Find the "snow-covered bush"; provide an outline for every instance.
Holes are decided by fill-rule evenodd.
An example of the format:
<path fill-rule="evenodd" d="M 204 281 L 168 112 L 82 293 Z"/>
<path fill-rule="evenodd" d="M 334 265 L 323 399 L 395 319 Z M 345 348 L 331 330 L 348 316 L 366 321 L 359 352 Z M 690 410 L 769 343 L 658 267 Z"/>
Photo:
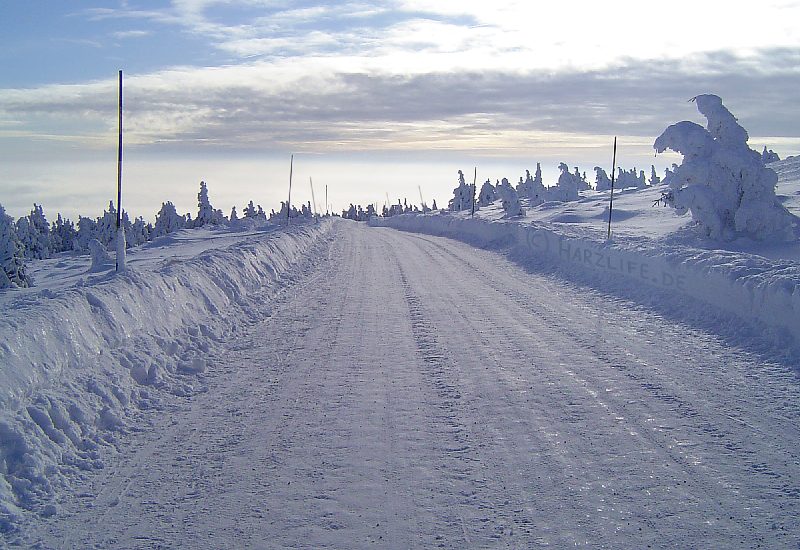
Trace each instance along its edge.
<path fill-rule="evenodd" d="M 521 206 L 519 195 L 506 178 L 503 178 L 501 183 L 497 186 L 496 190 L 502 201 L 502 207 L 506 213 L 506 217 L 511 217 L 523 215 L 524 213 Z"/>
<path fill-rule="evenodd" d="M 32 286 L 32 279 L 27 273 L 25 263 L 23 246 L 17 237 L 13 219 L 5 213 L 5 209 L 0 204 L 0 288 L 19 287 L 27 287 Z"/>
<path fill-rule="evenodd" d="M 454 196 L 449 203 L 449 209 L 452 211 L 471 210 L 473 205 L 473 186 L 466 183 L 463 172 L 459 169 L 458 173 L 459 177 L 459 186 L 453 190 Z"/>
<path fill-rule="evenodd" d="M 670 126 L 655 140 L 654 147 L 658 153 L 670 149 L 684 155 L 682 164 L 676 167 L 668 181 L 671 190 L 665 195 L 665 201 L 680 213 L 691 212 L 693 218 L 704 235 L 713 239 L 730 239 L 742 235 L 761 240 L 772 238 L 793 239 L 793 217 L 780 203 L 775 195 L 776 173 L 765 166 L 762 155 L 747 146 L 748 134 L 716 95 L 706 94 L 694 98 L 699 112 L 707 118 L 707 129 L 690 121 L 683 121 Z"/>
<path fill-rule="evenodd" d="M 655 186 L 661 184 L 661 178 L 658 176 L 654 165 L 651 165 L 651 174 L 649 182 L 650 187 L 651 186 Z"/>

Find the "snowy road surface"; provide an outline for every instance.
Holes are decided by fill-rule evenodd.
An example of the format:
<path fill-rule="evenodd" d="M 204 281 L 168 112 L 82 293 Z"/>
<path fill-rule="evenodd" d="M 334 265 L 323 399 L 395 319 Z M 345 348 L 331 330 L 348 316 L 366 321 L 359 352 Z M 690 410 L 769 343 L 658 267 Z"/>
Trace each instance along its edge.
<path fill-rule="evenodd" d="M 129 435 L 124 451 L 59 505 L 59 514 L 30 527 L 27 540 L 47 548 L 517 548 L 586 546 L 592 548 L 797 548 L 800 537 L 800 421 L 798 379 L 788 369 L 727 345 L 718 337 L 662 317 L 642 307 L 545 276 L 528 273 L 499 254 L 443 239 L 342 222 L 337 224 L 326 255 L 272 306 L 272 315 L 245 328 L 228 342 L 214 344 L 207 392 L 181 402 L 169 415 L 152 415 L 152 429 Z"/>

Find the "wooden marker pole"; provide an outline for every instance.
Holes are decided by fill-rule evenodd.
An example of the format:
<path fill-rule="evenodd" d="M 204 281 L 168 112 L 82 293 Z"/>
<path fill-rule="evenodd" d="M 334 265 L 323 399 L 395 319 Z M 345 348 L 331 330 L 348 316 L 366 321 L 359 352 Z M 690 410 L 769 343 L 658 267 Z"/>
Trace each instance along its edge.
<path fill-rule="evenodd" d="M 477 167 L 475 167 L 473 183 L 472 196 L 472 206 L 471 217 L 474 217 L 475 210 L 476 194 L 477 169 Z"/>
<path fill-rule="evenodd" d="M 123 71 L 119 70 L 118 116 L 118 176 L 117 217 L 116 221 L 117 241 L 120 237 L 122 221 L 122 206 L 121 202 L 122 194 L 122 175 L 123 153 Z M 120 272 L 120 257 L 119 259 L 120 247 L 124 255 L 124 247 L 117 246 L 117 255 L 115 267 L 115 271 Z M 122 258 L 122 266 L 124 270 L 124 258 Z"/>
<path fill-rule="evenodd" d="M 608 229 L 607 238 L 609 241 L 611 238 L 611 225 L 612 221 L 613 199 L 615 176 L 615 172 L 616 168 L 615 165 L 617 145 L 617 139 L 615 135 L 613 147 L 612 164 L 611 187 L 610 199 L 609 208 Z"/>
<path fill-rule="evenodd" d="M 290 170 L 289 185 L 289 189 L 287 205 L 287 226 L 290 222 L 291 196 L 292 181 L 293 169 L 293 153 L 290 159 Z"/>

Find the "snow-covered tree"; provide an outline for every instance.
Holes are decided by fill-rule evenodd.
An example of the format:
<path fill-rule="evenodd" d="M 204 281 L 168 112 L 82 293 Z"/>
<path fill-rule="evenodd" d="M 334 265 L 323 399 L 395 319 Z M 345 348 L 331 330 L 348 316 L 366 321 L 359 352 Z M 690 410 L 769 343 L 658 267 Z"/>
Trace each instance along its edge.
<path fill-rule="evenodd" d="M 144 221 L 143 217 L 137 217 L 132 224 L 127 219 L 127 213 L 124 212 L 126 239 L 128 247 L 132 247 L 141 245 L 149 241 L 152 230 L 152 226 Z"/>
<path fill-rule="evenodd" d="M 769 151 L 765 145 L 762 152 L 762 159 L 765 164 L 767 164 L 781 160 L 778 154 L 770 149 Z"/>
<path fill-rule="evenodd" d="M 254 204 L 252 200 L 248 202 L 248 205 L 243 209 L 243 213 L 245 218 L 252 218 L 256 216 L 257 212 L 257 211 Z"/>
<path fill-rule="evenodd" d="M 577 166 L 574 169 L 573 178 L 579 191 L 587 191 L 592 189 L 585 177 L 585 172 L 582 176 Z"/>
<path fill-rule="evenodd" d="M 42 206 L 34 203 L 34 207 L 28 216 L 23 217 L 18 220 L 16 226 L 17 237 L 23 245 L 25 257 L 29 259 L 45 259 L 50 257 L 52 253 L 52 247 L 50 231 L 50 225 L 47 221 L 43 212 Z"/>
<path fill-rule="evenodd" d="M 88 217 L 79 216 L 77 224 L 78 228 L 74 244 L 74 249 L 80 251 L 86 251 L 90 240 L 96 238 L 97 238 L 97 221 Z"/>
<path fill-rule="evenodd" d="M 505 177 L 503 178 L 501 183 L 497 186 L 496 190 L 502 201 L 502 207 L 506 213 L 506 217 L 511 217 L 523 215 L 523 212 L 518 194 L 514 188 Z"/>
<path fill-rule="evenodd" d="M 56 221 L 51 225 L 50 238 L 53 254 L 73 250 L 75 241 L 77 234 L 73 222 L 68 219 L 63 219 L 59 212 Z"/>
<path fill-rule="evenodd" d="M 651 186 L 655 186 L 660 184 L 662 179 L 658 176 L 654 165 L 651 165 L 651 174 L 649 182 L 650 187 Z"/>
<path fill-rule="evenodd" d="M 17 237 L 13 219 L 7 215 L 4 208 L 0 204 L 0 288 L 21 287 L 30 287 L 33 282 L 26 269 L 23 246 Z"/>
<path fill-rule="evenodd" d="M 526 179 L 520 183 L 517 188 L 517 192 L 520 197 L 528 199 L 531 206 L 535 206 L 544 202 L 547 195 L 547 191 L 543 184 L 542 179 L 540 163 L 537 164 L 535 176 L 531 177 L 530 172 L 526 170 Z"/>
<path fill-rule="evenodd" d="M 551 200 L 565 202 L 579 199 L 578 190 L 578 184 L 575 180 L 574 175 L 570 173 L 567 165 L 563 162 L 559 164 L 560 175 L 556 186 L 548 189 L 548 193 Z"/>
<path fill-rule="evenodd" d="M 225 222 L 224 215 L 221 210 L 214 209 L 209 200 L 207 184 L 203 181 L 200 182 L 200 190 L 198 194 L 198 214 L 191 227 L 199 227 L 210 224 L 217 225 Z"/>
<path fill-rule="evenodd" d="M 434 212 L 438 211 L 439 210 L 435 199 L 433 199 L 432 203 L 432 207 L 431 207 Z"/>
<path fill-rule="evenodd" d="M 483 184 L 480 191 L 478 195 L 477 201 L 478 205 L 483 206 L 487 206 L 494 202 L 498 198 L 497 193 L 495 187 L 491 183 L 488 178 Z"/>
<path fill-rule="evenodd" d="M 596 173 L 595 188 L 596 191 L 607 191 L 611 189 L 611 181 L 605 170 L 601 167 L 595 165 L 594 169 Z"/>
<path fill-rule="evenodd" d="M 654 147 L 658 153 L 670 149 L 683 155 L 683 161 L 669 179 L 670 190 L 665 196 L 665 201 L 680 213 L 689 211 L 703 234 L 713 239 L 731 239 L 741 234 L 761 240 L 769 238 L 793 239 L 793 217 L 778 200 L 775 193 L 777 174 L 766 167 L 762 155 L 747 146 L 748 134 L 716 95 L 706 94 L 694 98 L 699 112 L 707 118 L 707 128 L 689 121 L 683 121 L 670 126 L 655 140 Z"/>
<path fill-rule="evenodd" d="M 239 218 L 236 210 L 236 206 L 234 205 L 231 210 L 230 218 L 230 222 L 233 223 L 239 220 Z"/>
<path fill-rule="evenodd" d="M 182 229 L 186 223 L 185 218 L 177 213 L 175 206 L 172 202 L 168 201 L 163 203 L 161 208 L 157 214 L 154 226 L 149 239 L 154 239 Z"/>
<path fill-rule="evenodd" d="M 459 178 L 459 185 L 453 190 L 454 196 L 449 203 L 449 209 L 452 211 L 471 210 L 473 203 L 473 186 L 465 182 L 465 178 L 463 173 L 460 169 L 458 172 Z"/>

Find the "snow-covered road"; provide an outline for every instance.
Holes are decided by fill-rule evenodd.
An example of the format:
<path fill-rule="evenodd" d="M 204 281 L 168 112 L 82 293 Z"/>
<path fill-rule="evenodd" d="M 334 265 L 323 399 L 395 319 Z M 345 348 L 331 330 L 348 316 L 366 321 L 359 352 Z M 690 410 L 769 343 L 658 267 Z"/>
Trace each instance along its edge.
<path fill-rule="evenodd" d="M 152 428 L 129 436 L 122 453 L 59 505 L 59 514 L 30 527 L 26 540 L 46 548 L 530 548 L 538 546 L 608 548 L 798 548 L 800 532 L 800 382 L 790 370 L 729 346 L 721 339 L 623 300 L 524 270 L 501 255 L 445 239 L 337 222 L 327 255 L 265 310 L 272 314 L 244 328 L 228 342 L 214 343 L 207 392 L 180 402 L 171 414 L 151 416 Z"/>

